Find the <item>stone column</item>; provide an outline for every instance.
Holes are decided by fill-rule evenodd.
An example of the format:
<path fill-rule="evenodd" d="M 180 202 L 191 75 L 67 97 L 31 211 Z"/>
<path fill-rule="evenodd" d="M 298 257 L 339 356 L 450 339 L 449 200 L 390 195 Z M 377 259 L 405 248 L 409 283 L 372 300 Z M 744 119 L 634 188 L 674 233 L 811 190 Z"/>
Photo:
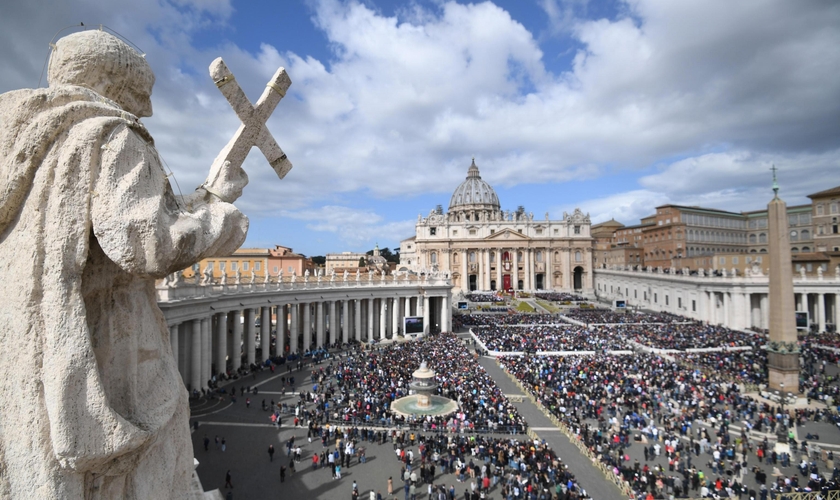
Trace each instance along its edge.
<path fill-rule="evenodd" d="M 760 314 L 761 316 L 760 327 L 765 330 L 769 328 L 769 298 L 768 294 L 761 294 L 760 303 Z"/>
<path fill-rule="evenodd" d="M 423 316 L 425 313 L 425 311 L 428 307 L 428 303 L 424 301 L 424 295 L 420 295 L 416 297 L 415 316 Z"/>
<path fill-rule="evenodd" d="M 349 300 L 342 300 L 342 342 L 346 344 L 349 342 L 349 333 L 350 329 L 349 314 Z"/>
<path fill-rule="evenodd" d="M 325 329 L 324 312 L 324 305 L 323 301 L 316 302 L 316 345 L 319 349 L 324 346 Z"/>
<path fill-rule="evenodd" d="M 295 353 L 300 353 L 299 346 L 299 341 L 300 323 L 299 319 L 300 309 L 299 304 L 290 304 L 290 327 L 289 331 L 290 339 L 290 354 Z"/>
<path fill-rule="evenodd" d="M 227 351 L 227 326 L 228 322 L 227 317 L 227 313 L 221 312 L 216 315 L 216 344 L 215 361 L 216 371 L 218 375 L 226 373 Z"/>
<path fill-rule="evenodd" d="M 451 308 L 449 302 L 449 297 L 448 295 L 441 298 L 441 323 L 441 332 L 451 332 Z"/>
<path fill-rule="evenodd" d="M 170 339 L 170 343 L 174 361 L 175 359 L 176 366 L 178 365 L 179 355 L 179 347 L 178 343 L 179 339 L 179 324 L 175 324 L 173 325 L 169 325 Z"/>
<path fill-rule="evenodd" d="M 724 325 L 728 328 L 734 328 L 731 322 L 732 317 L 731 310 L 731 300 L 729 292 L 723 292 L 723 319 Z"/>
<path fill-rule="evenodd" d="M 276 320 L 277 324 L 276 328 L 275 351 L 274 353 L 276 357 L 285 357 L 285 339 L 288 328 L 288 307 L 284 304 L 277 306 L 277 316 Z"/>
<path fill-rule="evenodd" d="M 797 310 L 802 311 L 809 312 L 808 295 L 807 293 L 801 293 L 800 296 L 800 302 L 799 309 Z"/>
<path fill-rule="evenodd" d="M 252 307 L 245 309 L 245 338 L 244 340 L 247 366 L 250 370 L 250 366 L 255 363 L 256 359 L 255 352 L 256 345 L 255 320 L 255 311 Z"/>
<path fill-rule="evenodd" d="M 564 290 L 571 290 L 573 286 L 572 280 L 572 276 L 573 272 L 571 260 L 571 252 L 569 248 L 564 248 L 561 252 L 561 262 L 562 282 L 562 286 Z"/>
<path fill-rule="evenodd" d="M 361 341 L 361 321 L 362 317 L 361 310 L 361 300 L 357 299 L 355 300 L 354 315 L 354 337 L 356 341 Z"/>
<path fill-rule="evenodd" d="M 489 249 L 483 249 L 483 268 L 481 273 L 481 277 L 484 286 L 483 290 L 490 290 L 490 279 L 491 275 L 490 264 L 490 253 Z"/>
<path fill-rule="evenodd" d="M 404 300 L 404 317 L 410 317 L 411 315 L 411 297 L 405 297 Z"/>
<path fill-rule="evenodd" d="M 469 250 L 464 248 L 461 252 L 461 261 L 462 259 L 461 268 L 461 290 L 465 293 L 469 292 L 469 279 L 468 258 Z"/>
<path fill-rule="evenodd" d="M 531 263 L 532 253 L 530 248 L 526 248 L 523 252 L 524 262 L 524 285 L 525 289 L 529 291 L 533 289 L 532 282 L 532 267 Z"/>
<path fill-rule="evenodd" d="M 374 306 L 373 299 L 367 299 L 367 333 L 366 340 L 369 342 L 374 339 Z"/>
<path fill-rule="evenodd" d="M 232 358 L 232 369 L 234 372 L 240 368 L 242 355 L 242 311 L 238 310 L 234 310 L 232 313 L 233 317 L 233 341 L 231 354 Z"/>
<path fill-rule="evenodd" d="M 380 306 L 380 323 L 379 336 L 380 340 L 384 340 L 387 336 L 388 314 L 387 299 L 383 298 L 379 298 Z"/>
<path fill-rule="evenodd" d="M 264 363 L 270 356 L 270 351 L 271 321 L 271 308 L 264 305 L 261 309 L 261 316 L 260 333 L 261 357 L 260 361 Z"/>
<path fill-rule="evenodd" d="M 211 376 L 211 367 L 212 363 L 211 358 L 212 349 L 211 334 L 211 317 L 206 317 L 201 319 L 201 337 L 202 350 L 201 373 L 201 388 L 205 389 L 209 388 L 208 382 Z"/>
<path fill-rule="evenodd" d="M 819 328 L 819 332 L 824 333 L 826 329 L 826 318 L 825 297 L 825 293 L 817 293 L 817 317 Z"/>
<path fill-rule="evenodd" d="M 396 339 L 398 335 L 399 327 L 400 297 L 395 297 L 391 299 L 391 305 L 390 309 L 391 313 L 391 324 L 392 338 Z"/>
<path fill-rule="evenodd" d="M 503 290 L 503 263 L 502 259 L 503 249 L 496 249 L 496 287 L 497 291 Z"/>
<path fill-rule="evenodd" d="M 423 316 L 424 334 L 430 334 L 430 316 L 429 297 L 424 295 L 423 300 Z"/>
<path fill-rule="evenodd" d="M 553 280 L 552 264 L 551 263 L 552 251 L 550 247 L 545 249 L 545 259 L 544 286 L 545 290 L 550 291 L 552 290 Z"/>
<path fill-rule="evenodd" d="M 840 293 L 834 294 L 834 318 L 835 332 L 840 332 Z"/>
<path fill-rule="evenodd" d="M 302 316 L 303 334 L 303 353 L 312 348 L 312 328 L 311 307 L 311 303 L 305 303 L 301 305 L 303 312 Z"/>
<path fill-rule="evenodd" d="M 329 343 L 333 346 L 336 342 L 338 328 L 337 307 L 336 301 L 332 300 L 329 304 Z"/>
<path fill-rule="evenodd" d="M 200 390 L 201 386 L 201 320 L 197 319 L 191 320 L 191 327 L 190 366 L 190 390 Z"/>
<path fill-rule="evenodd" d="M 519 270 L 518 272 L 519 260 L 518 256 L 519 250 L 514 248 L 512 253 L 513 261 L 512 269 L 511 274 L 511 285 L 514 290 L 518 290 L 520 289 L 518 285 L 519 277 Z"/>
<path fill-rule="evenodd" d="M 797 391 L 800 371 L 796 329 L 792 271 L 788 221 L 785 203 L 776 196 L 768 205 L 769 239 L 768 257 L 770 261 L 769 282 L 770 308 L 770 332 L 767 352 L 768 356 L 769 386 L 771 390 L 782 390 L 782 384 L 790 391 Z M 771 344 L 782 343 L 786 348 L 772 349 Z"/>

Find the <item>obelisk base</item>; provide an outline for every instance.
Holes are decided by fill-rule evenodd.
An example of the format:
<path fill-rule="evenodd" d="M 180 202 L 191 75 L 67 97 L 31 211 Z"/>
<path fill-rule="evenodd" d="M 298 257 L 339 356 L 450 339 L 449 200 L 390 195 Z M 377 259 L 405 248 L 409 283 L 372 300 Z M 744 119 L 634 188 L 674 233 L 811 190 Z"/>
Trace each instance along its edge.
<path fill-rule="evenodd" d="M 773 352 L 768 348 L 768 360 L 769 382 L 768 380 L 769 389 L 781 392 L 788 393 L 798 394 L 799 390 L 799 352 L 793 352 L 783 353 Z"/>

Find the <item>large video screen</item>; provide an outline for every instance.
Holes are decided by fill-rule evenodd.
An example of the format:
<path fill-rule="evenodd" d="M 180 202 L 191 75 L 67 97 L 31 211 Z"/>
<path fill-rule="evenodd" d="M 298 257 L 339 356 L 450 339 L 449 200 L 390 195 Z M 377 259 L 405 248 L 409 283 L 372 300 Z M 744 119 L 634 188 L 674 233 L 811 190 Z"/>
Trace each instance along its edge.
<path fill-rule="evenodd" d="M 423 333 L 424 330 L 423 325 L 423 316 L 413 317 L 408 316 L 404 318 L 404 332 L 406 335 L 419 333 Z"/>
<path fill-rule="evenodd" d="M 798 329 L 802 329 L 809 330 L 809 312 L 805 311 L 795 311 L 796 327 Z"/>

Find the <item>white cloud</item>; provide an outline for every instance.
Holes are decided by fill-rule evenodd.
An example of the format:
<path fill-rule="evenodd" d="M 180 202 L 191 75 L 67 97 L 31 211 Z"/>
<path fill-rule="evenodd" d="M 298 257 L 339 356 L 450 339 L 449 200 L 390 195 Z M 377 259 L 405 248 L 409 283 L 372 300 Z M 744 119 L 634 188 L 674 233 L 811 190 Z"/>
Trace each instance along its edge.
<path fill-rule="evenodd" d="M 326 205 L 313 210 L 291 211 L 282 212 L 282 216 L 294 219 L 308 221 L 307 228 L 315 231 L 333 233 L 345 244 L 351 246 L 357 246 L 370 241 L 379 238 L 383 241 L 399 241 L 407 234 L 412 234 L 416 223 L 410 220 L 402 221 L 385 222 L 382 216 L 370 210 L 362 210 L 344 206 Z"/>

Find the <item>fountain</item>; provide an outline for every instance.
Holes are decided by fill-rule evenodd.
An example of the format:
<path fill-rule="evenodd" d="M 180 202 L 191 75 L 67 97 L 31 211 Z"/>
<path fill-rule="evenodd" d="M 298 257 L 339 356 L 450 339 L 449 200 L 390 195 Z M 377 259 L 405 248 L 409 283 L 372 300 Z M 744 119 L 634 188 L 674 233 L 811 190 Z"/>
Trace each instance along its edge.
<path fill-rule="evenodd" d="M 457 403 L 451 399 L 433 394 L 438 386 L 434 379 L 435 372 L 427 367 L 426 362 L 421 362 L 420 368 L 413 373 L 413 378 L 409 385 L 414 394 L 395 400 L 390 407 L 395 413 L 405 416 L 442 416 L 455 412 L 458 408 Z"/>

